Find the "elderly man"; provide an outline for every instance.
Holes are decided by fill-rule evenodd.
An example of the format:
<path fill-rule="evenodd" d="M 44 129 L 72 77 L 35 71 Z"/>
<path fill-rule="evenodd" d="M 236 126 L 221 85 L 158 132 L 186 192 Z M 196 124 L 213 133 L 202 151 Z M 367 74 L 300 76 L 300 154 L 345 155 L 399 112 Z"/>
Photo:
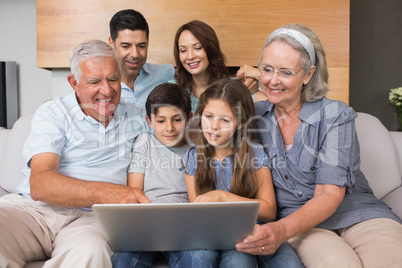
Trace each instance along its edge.
<path fill-rule="evenodd" d="M 70 61 L 72 74 L 68 75 L 68 81 L 75 92 L 63 98 L 57 98 L 43 104 L 36 112 L 32 122 L 32 129 L 24 148 L 24 155 L 27 164 L 24 170 L 24 180 L 17 190 L 19 194 L 10 194 L 0 198 L 0 239 L 8 243 L 0 243 L 0 267 L 21 267 L 29 261 L 50 259 L 46 262 L 45 267 L 111 267 L 110 257 L 113 253 L 105 240 L 90 208 L 95 203 L 140 203 L 149 201 L 140 189 L 126 186 L 127 174 L 132 143 L 138 134 L 148 130 L 142 111 L 134 105 L 120 100 L 121 88 L 120 60 L 112 47 L 103 41 L 91 40 L 82 43 L 73 51 Z"/>

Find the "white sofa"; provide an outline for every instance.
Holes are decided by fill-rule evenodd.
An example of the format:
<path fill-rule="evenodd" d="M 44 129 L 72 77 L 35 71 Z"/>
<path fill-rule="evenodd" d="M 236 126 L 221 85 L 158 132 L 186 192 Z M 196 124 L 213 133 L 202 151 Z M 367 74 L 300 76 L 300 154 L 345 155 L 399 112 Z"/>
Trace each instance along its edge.
<path fill-rule="evenodd" d="M 382 125 L 378 119 L 370 115 L 364 113 L 360 113 L 356 121 L 356 126 L 361 148 L 361 169 L 366 176 L 376 196 L 387 204 L 402 219 L 402 132 L 390 132 Z M 24 142 L 29 133 L 32 115 L 28 115 L 20 118 L 14 125 L 12 129 L 0 129 L 0 197 L 11 192 L 15 192 L 16 186 L 22 182 L 22 169 L 24 165 L 24 160 L 22 156 L 22 150 Z M 41 267 L 44 262 L 34 262 L 26 265 L 26 267 Z M 159 264 L 158 267 L 164 266 Z"/>

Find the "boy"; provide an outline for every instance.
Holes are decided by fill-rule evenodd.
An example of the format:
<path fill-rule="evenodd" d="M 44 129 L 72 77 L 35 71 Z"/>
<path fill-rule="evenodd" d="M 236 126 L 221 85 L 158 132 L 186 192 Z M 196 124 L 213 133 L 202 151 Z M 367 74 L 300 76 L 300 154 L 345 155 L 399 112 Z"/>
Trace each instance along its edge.
<path fill-rule="evenodd" d="M 175 84 L 165 83 L 156 87 L 149 95 L 146 102 L 146 119 L 150 128 L 154 130 L 154 135 L 147 133 L 142 133 L 135 141 L 133 147 L 132 160 L 128 172 L 128 186 L 141 188 L 152 203 L 166 203 L 189 202 L 187 194 L 187 190 L 182 172 L 178 169 L 181 167 L 181 156 L 191 147 L 187 143 L 184 135 L 186 123 L 191 116 L 191 104 L 189 94 Z"/>

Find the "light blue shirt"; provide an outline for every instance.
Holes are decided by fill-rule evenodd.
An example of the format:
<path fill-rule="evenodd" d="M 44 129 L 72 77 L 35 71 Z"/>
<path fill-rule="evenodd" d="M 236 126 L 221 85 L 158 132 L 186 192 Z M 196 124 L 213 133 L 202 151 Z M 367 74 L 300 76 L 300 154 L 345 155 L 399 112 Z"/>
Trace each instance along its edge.
<path fill-rule="evenodd" d="M 63 98 L 57 98 L 42 104 L 33 117 L 31 131 L 24 145 L 23 155 L 27 164 L 23 171 L 24 176 L 23 183 L 17 187 L 17 192 L 26 197 L 30 198 L 30 186 L 29 181 L 31 169 L 30 161 L 33 156 L 42 153 L 54 153 L 60 156 L 58 171 L 65 175 L 82 180 L 108 182 L 125 185 L 127 184 L 127 171 L 131 158 L 130 154 L 134 140 L 141 133 L 149 130 L 145 120 L 145 114 L 133 104 L 126 103 L 121 99 L 113 118 L 106 128 L 93 118 L 84 114 L 78 103 L 74 92 Z"/>
<path fill-rule="evenodd" d="M 149 94 L 155 87 L 174 78 L 174 67 L 169 64 L 164 64 L 158 65 L 151 63 L 145 63 L 142 68 L 134 83 L 134 91 L 129 88 L 125 83 L 121 83 L 122 91 L 121 96 L 126 102 L 133 103 L 138 107 L 145 110 L 145 104 Z"/>
<path fill-rule="evenodd" d="M 216 189 L 225 191 L 230 192 L 230 187 L 233 174 L 233 157 L 229 156 L 220 161 L 212 161 L 216 176 L 215 180 L 216 182 Z M 261 145 L 256 143 L 252 143 L 253 155 L 248 159 L 246 163 L 239 159 L 241 164 L 248 164 L 251 169 L 257 170 L 264 166 L 270 167 L 268 157 Z M 186 174 L 191 175 L 195 175 L 197 164 L 201 164 L 205 166 L 211 164 L 208 162 L 212 160 L 202 158 L 206 161 L 197 161 L 195 148 L 191 148 L 188 152 L 183 155 L 183 164 L 185 168 L 184 170 Z"/>
<path fill-rule="evenodd" d="M 360 152 L 358 139 L 355 128 L 355 119 L 357 115 L 355 111 L 344 103 L 323 98 L 324 99 L 309 103 L 304 103 L 299 116 L 301 122 L 297 130 L 291 149 L 286 153 L 278 125 L 273 104 L 268 101 L 255 103 L 256 113 L 260 118 L 257 123 L 258 128 L 257 133 L 259 139 L 267 149 L 270 162 L 272 166 L 271 171 L 276 193 L 278 213 L 278 219 L 288 216 L 313 198 L 316 184 L 328 184 L 346 188 L 346 193 L 344 199 L 334 214 L 316 227 L 327 229 L 336 229 L 348 227 L 362 221 L 380 217 L 393 219 L 399 221 L 398 217 L 382 202 L 375 197 L 364 175 L 360 169 Z"/>

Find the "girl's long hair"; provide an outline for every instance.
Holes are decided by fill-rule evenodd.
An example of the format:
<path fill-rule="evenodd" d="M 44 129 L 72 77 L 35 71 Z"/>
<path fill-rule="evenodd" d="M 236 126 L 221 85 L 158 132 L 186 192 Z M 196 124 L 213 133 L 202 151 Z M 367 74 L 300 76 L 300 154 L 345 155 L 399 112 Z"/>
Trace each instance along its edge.
<path fill-rule="evenodd" d="M 208 143 L 201 131 L 201 124 L 203 111 L 209 100 L 214 99 L 222 100 L 231 108 L 232 112 L 238 119 L 238 126 L 230 141 L 230 145 L 234 149 L 231 157 L 233 165 L 233 173 L 230 188 L 230 192 L 243 197 L 253 198 L 256 194 L 259 187 L 257 179 L 253 175 L 253 170 L 251 161 L 253 157 L 252 142 L 254 138 L 251 131 L 246 131 L 249 129 L 254 129 L 253 118 L 255 114 L 254 105 L 248 89 L 244 84 L 237 80 L 229 79 L 221 79 L 209 86 L 201 96 L 194 118 L 194 123 L 198 131 L 195 137 L 197 166 L 195 173 L 195 186 L 197 195 L 216 189 L 217 183 L 220 180 L 221 176 L 215 172 L 213 159 L 215 148 Z"/>

